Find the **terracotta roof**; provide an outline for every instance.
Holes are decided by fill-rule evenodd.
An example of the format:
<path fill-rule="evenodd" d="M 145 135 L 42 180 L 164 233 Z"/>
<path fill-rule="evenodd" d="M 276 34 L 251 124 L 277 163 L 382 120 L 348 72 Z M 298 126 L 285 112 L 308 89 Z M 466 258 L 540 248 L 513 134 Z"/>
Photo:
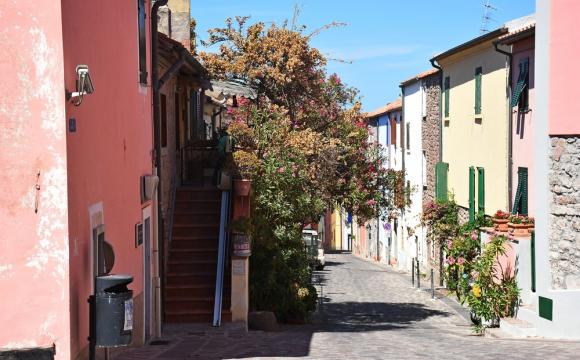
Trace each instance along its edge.
<path fill-rule="evenodd" d="M 506 44 L 511 44 L 517 41 L 530 36 L 535 33 L 535 28 L 536 24 L 534 23 L 528 25 L 514 30 L 504 35 L 499 37 L 499 42 Z"/>
<path fill-rule="evenodd" d="M 402 108 L 402 102 L 401 98 L 397 98 L 395 101 L 388 103 L 388 104 L 373 111 L 369 112 L 366 113 L 366 117 L 369 118 L 376 117 L 387 113 L 392 111 L 397 110 Z"/>
<path fill-rule="evenodd" d="M 427 70 L 420 73 L 411 78 L 408 79 L 401 82 L 401 85 L 403 85 L 411 83 L 427 77 L 431 75 L 435 74 L 439 72 L 439 70 L 435 68 L 433 68 L 428 70 Z"/>

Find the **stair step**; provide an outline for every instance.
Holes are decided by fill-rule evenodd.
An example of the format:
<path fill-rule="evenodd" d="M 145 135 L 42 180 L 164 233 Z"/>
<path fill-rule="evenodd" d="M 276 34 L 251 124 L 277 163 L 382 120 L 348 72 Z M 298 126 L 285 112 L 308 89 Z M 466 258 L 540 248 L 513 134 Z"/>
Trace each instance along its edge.
<path fill-rule="evenodd" d="M 184 297 L 213 297 L 215 294 L 215 283 L 211 285 L 188 285 L 190 284 L 182 285 L 167 285 L 165 294 L 166 298 L 171 298 L 183 296 Z M 231 293 L 231 281 L 224 281 L 224 296 L 229 296 Z"/>
<path fill-rule="evenodd" d="M 203 208 L 203 211 L 220 211 L 221 200 L 181 200 L 176 198 L 175 209 L 175 213 L 180 213 L 183 211 L 188 212 L 192 212 L 199 211 Z"/>
<path fill-rule="evenodd" d="M 214 248 L 217 253 L 218 246 L 218 242 L 217 238 L 200 237 L 186 236 L 174 236 L 171 245 L 170 251 L 175 250 L 187 250 L 201 248 Z"/>
<path fill-rule="evenodd" d="M 203 224 L 199 223 L 200 224 L 190 224 L 186 225 L 174 224 L 173 231 L 174 238 L 184 236 L 194 236 L 219 237 L 219 224 L 211 223 L 207 223 Z"/>
<path fill-rule="evenodd" d="M 500 330 L 509 336 L 518 338 L 535 337 L 536 335 L 536 328 L 530 323 L 524 320 L 512 318 L 502 318 L 500 321 Z"/>
<path fill-rule="evenodd" d="M 195 312 L 191 311 L 187 312 L 165 312 L 165 322 L 170 323 L 211 323 L 213 320 L 213 308 L 211 313 L 203 312 Z M 222 310 L 222 322 L 231 322 L 231 311 Z"/>
<path fill-rule="evenodd" d="M 167 285 L 202 285 L 215 286 L 216 275 L 215 271 L 210 273 L 202 273 L 198 272 L 192 273 L 167 273 Z"/>
<path fill-rule="evenodd" d="M 193 248 L 174 248 L 173 246 L 169 253 L 169 262 L 178 261 L 191 261 L 202 260 L 217 259 L 218 252 L 217 247 L 211 247 L 195 248 L 200 244 L 194 244 Z"/>
<path fill-rule="evenodd" d="M 213 311 L 214 305 L 214 297 L 176 297 L 174 298 L 165 298 L 165 307 L 166 311 L 186 311 L 190 309 L 199 310 L 206 310 Z M 222 309 L 229 309 L 230 305 L 231 297 L 229 296 L 224 296 L 222 301 Z"/>
<path fill-rule="evenodd" d="M 176 199 L 183 200 L 220 200 L 220 191 L 214 188 L 178 188 L 176 194 Z"/>
<path fill-rule="evenodd" d="M 219 227 L 220 214 L 218 210 L 214 212 L 202 213 L 190 213 L 186 212 L 180 213 L 174 213 L 174 225 L 204 224 L 208 223 L 211 224 L 217 222 Z"/>
<path fill-rule="evenodd" d="M 170 260 L 167 265 L 169 273 L 192 273 L 203 272 L 216 271 L 217 259 L 212 260 L 204 261 L 184 261 Z"/>

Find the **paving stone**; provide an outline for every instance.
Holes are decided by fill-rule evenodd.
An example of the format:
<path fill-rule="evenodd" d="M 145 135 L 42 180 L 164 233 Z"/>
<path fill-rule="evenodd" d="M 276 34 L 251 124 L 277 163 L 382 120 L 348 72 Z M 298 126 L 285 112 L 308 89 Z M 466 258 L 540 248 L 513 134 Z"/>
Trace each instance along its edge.
<path fill-rule="evenodd" d="M 205 331 L 193 336 L 188 334 L 186 329 L 172 332 L 169 337 L 172 343 L 161 351 L 154 346 L 130 349 L 114 356 L 115 360 L 145 359 L 149 360 L 188 359 L 281 359 L 296 358 L 319 359 L 524 359 L 579 359 L 580 343 L 567 341 L 519 340 L 486 338 L 473 335 L 467 320 L 446 303 L 439 300 L 432 301 L 429 293 L 412 287 L 409 278 L 379 265 L 362 260 L 348 254 L 327 254 L 325 270 L 314 273 L 314 281 L 321 297 L 318 308 L 310 325 L 281 325 L 278 332 L 250 331 L 245 335 L 227 330 L 220 332 Z"/>

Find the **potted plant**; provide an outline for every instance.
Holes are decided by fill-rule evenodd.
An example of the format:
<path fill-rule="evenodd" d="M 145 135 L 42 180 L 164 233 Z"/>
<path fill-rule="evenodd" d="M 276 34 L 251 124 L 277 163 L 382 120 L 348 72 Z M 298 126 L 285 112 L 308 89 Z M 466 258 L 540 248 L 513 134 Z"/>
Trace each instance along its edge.
<path fill-rule="evenodd" d="M 494 215 L 493 220 L 494 226 L 495 231 L 506 232 L 508 231 L 508 226 L 510 214 L 501 210 L 498 210 Z"/>
<path fill-rule="evenodd" d="M 233 153 L 233 161 L 232 172 L 234 176 L 233 184 L 235 193 L 240 196 L 249 196 L 252 182 L 252 177 L 255 173 L 258 167 L 259 161 L 254 152 L 243 150 L 238 150 Z"/>
<path fill-rule="evenodd" d="M 526 217 L 523 221 L 523 223 L 527 225 L 527 230 L 530 235 L 534 230 L 535 225 L 535 221 L 533 217 Z"/>
<path fill-rule="evenodd" d="M 510 216 L 508 226 L 510 234 L 512 234 L 515 236 L 527 236 L 528 234 L 528 229 L 527 231 L 528 225 L 524 222 L 526 218 L 527 217 L 520 215 L 517 214 L 515 215 Z"/>

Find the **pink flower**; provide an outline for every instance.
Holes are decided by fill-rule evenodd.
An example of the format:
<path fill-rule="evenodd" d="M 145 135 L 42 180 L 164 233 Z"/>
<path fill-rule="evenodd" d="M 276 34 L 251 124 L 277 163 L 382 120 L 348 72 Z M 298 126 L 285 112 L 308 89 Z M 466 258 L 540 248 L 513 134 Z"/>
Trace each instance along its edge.
<path fill-rule="evenodd" d="M 472 232 L 471 237 L 472 240 L 477 240 L 478 238 L 478 236 L 476 232 Z"/>
<path fill-rule="evenodd" d="M 285 171 L 285 167 L 282 167 L 278 168 L 278 173 L 284 173 Z"/>
<path fill-rule="evenodd" d="M 447 242 L 447 246 L 448 248 L 452 248 L 453 246 L 453 242 L 452 240 L 448 240 Z"/>
<path fill-rule="evenodd" d="M 455 264 L 455 258 L 451 256 L 449 257 L 448 257 L 446 261 L 447 263 L 447 264 L 451 265 Z"/>
<path fill-rule="evenodd" d="M 374 206 L 376 203 L 377 202 L 373 199 L 371 199 L 367 201 L 366 204 L 370 206 Z"/>
<path fill-rule="evenodd" d="M 465 258 L 461 257 L 460 256 L 457 260 L 457 264 L 459 265 L 463 265 L 465 262 L 466 261 Z"/>
<path fill-rule="evenodd" d="M 471 275 L 474 280 L 477 280 L 479 277 L 479 272 L 474 270 L 475 271 L 472 271 Z"/>

